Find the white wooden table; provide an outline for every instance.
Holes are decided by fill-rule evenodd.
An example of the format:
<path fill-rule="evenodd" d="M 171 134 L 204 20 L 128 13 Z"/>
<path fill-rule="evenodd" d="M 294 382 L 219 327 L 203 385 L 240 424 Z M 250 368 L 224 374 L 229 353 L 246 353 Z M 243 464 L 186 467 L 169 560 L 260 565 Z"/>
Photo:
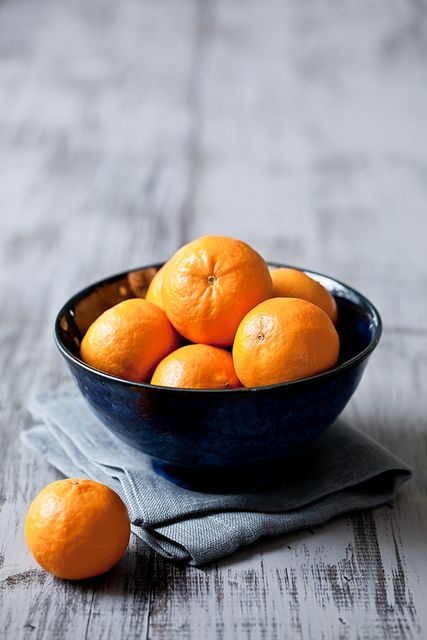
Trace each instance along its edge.
<path fill-rule="evenodd" d="M 340 1 L 258 0 L 3 0 L 0 4 L 0 434 L 0 637 L 45 639 L 122 638 L 182 639 L 335 638 L 427 638 L 426 460 L 427 448 L 427 259 L 427 8 L 423 0 Z M 65 384 L 70 378 L 52 342 L 52 321 L 61 303 L 79 288 L 96 279 L 130 267 L 165 259 L 183 242 L 208 231 L 237 236 L 251 243 L 269 259 L 302 265 L 334 275 L 366 293 L 382 312 L 386 331 L 346 416 L 353 425 L 373 435 L 415 468 L 416 475 L 393 506 L 340 519 L 315 530 L 264 541 L 200 570 L 170 565 L 134 539 L 123 561 L 107 576 L 79 584 L 58 581 L 36 566 L 26 550 L 22 533 L 25 510 L 38 489 L 59 476 L 46 463 L 21 447 L 17 434 L 32 423 L 25 407 L 30 394 Z"/>

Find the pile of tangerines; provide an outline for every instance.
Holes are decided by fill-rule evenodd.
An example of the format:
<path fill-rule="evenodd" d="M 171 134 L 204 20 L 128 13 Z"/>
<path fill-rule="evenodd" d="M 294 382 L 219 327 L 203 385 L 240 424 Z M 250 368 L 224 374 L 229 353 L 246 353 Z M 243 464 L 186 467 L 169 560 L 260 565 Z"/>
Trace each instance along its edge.
<path fill-rule="evenodd" d="M 211 235 L 202 237 L 180 248 L 156 274 L 150 284 L 145 298 L 128 299 L 107 310 L 92 323 L 82 340 L 80 352 L 83 360 L 96 369 L 127 380 L 168 387 L 216 389 L 261 386 L 296 380 L 323 372 L 336 365 L 339 351 L 339 338 L 336 330 L 337 310 L 335 299 L 322 285 L 301 271 L 288 268 L 270 269 L 264 259 L 249 245 L 237 239 Z"/>

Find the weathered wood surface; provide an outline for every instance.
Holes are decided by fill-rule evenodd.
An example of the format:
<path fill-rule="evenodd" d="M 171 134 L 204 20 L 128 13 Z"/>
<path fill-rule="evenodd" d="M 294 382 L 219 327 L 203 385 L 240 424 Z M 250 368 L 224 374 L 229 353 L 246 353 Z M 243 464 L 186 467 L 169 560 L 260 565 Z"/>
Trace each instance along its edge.
<path fill-rule="evenodd" d="M 205 0 L 133 0 L 88 2 L 84 0 L 4 0 L 0 4 L 0 324 L 0 421 L 1 443 L 0 492 L 0 638 L 26 638 L 227 638 L 425 638 L 427 634 L 427 470 L 426 380 L 427 376 L 427 87 L 427 8 L 423 1 L 376 0 L 332 2 Z M 205 231 L 235 235 L 252 243 L 267 256 L 331 273 L 366 292 L 380 308 L 386 325 L 383 340 L 347 413 L 352 424 L 371 433 L 415 468 L 416 476 L 392 507 L 340 519 L 320 528 L 257 544 L 211 566 L 195 569 L 172 566 L 133 539 L 128 555 L 108 576 L 81 584 L 62 583 L 37 568 L 25 549 L 22 528 L 26 507 L 39 488 L 56 477 L 55 470 L 21 447 L 16 437 L 31 422 L 25 408 L 28 395 L 64 384 L 69 378 L 52 341 L 52 322 L 59 305 L 78 288 L 99 277 L 168 256 L 182 242 Z"/>

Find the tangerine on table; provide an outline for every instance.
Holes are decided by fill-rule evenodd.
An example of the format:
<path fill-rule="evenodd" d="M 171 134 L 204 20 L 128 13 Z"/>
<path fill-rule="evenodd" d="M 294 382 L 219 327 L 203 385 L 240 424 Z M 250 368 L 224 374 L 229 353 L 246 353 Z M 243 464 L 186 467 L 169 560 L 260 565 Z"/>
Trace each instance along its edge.
<path fill-rule="evenodd" d="M 201 389 L 229 389 L 242 386 L 236 375 L 231 354 L 227 351 L 221 348 L 200 344 L 194 344 L 181 347 L 164 358 L 158 365 L 151 380 L 151 384 L 162 386 Z"/>
<path fill-rule="evenodd" d="M 25 536 L 27 544 L 35 560 L 47 571 L 61 578 L 74 580 L 88 578 L 104 573 L 117 563 L 127 548 L 130 536 L 130 522 L 126 507 L 119 496 L 110 488 L 100 483 L 87 479 L 68 478 L 50 483 L 38 494 L 29 507 L 25 522 Z"/>
<path fill-rule="evenodd" d="M 131 381 L 140 382 L 146 381 L 160 360 L 173 350 L 177 348 L 179 341 L 177 334 L 162 309 L 147 300 L 139 298 L 132 298 L 121 302 L 107 310 L 96 319 L 89 328 L 81 342 L 80 353 L 84 362 L 99 370 Z"/>
<path fill-rule="evenodd" d="M 192 342 L 222 346 L 228 346 L 232 344 L 239 322 L 250 309 L 267 298 L 271 297 L 272 287 L 270 272 L 264 259 L 253 249 L 242 241 L 226 237 L 210 235 L 201 237 L 180 248 L 166 265 L 163 277 L 162 297 L 165 311 L 170 321 L 180 333 Z"/>
<path fill-rule="evenodd" d="M 166 264 L 164 264 L 156 273 L 151 281 L 146 294 L 145 298 L 146 300 L 155 304 L 162 309 L 164 309 L 162 293 L 163 281 L 164 272 Z"/>
<path fill-rule="evenodd" d="M 259 304 L 244 317 L 240 324 L 235 337 L 233 348 L 233 359 L 236 373 L 245 387 L 268 385 L 295 380 L 321 373 L 335 366 L 337 362 L 339 351 L 339 338 L 331 319 L 322 309 L 308 301 L 295 298 L 272 298 Z"/>
<path fill-rule="evenodd" d="M 303 299 L 317 305 L 327 313 L 335 325 L 337 322 L 337 307 L 335 299 L 329 291 L 318 282 L 302 271 L 295 269 L 282 267 L 271 270 L 271 275 L 273 286 L 273 297 L 290 297 Z"/>

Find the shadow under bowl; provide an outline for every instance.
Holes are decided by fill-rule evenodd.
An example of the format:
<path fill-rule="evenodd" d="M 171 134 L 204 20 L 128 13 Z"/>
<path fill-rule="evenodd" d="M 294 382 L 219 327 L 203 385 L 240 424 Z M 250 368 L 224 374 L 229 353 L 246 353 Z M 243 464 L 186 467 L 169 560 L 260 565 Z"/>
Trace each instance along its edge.
<path fill-rule="evenodd" d="M 263 483 L 282 460 L 319 436 L 337 419 L 358 386 L 370 355 L 378 343 L 381 335 L 381 319 L 375 307 L 362 294 L 333 278 L 308 270 L 303 270 L 323 285 L 333 294 L 337 302 L 339 318 L 337 329 L 340 337 L 340 355 L 337 367 L 324 373 L 296 381 L 268 386 L 227 390 L 198 390 L 157 387 L 146 383 L 136 383 L 117 378 L 88 366 L 79 357 L 80 342 L 90 324 L 106 309 L 127 298 L 144 297 L 149 284 L 161 263 L 119 274 L 95 283 L 73 296 L 61 309 L 55 323 L 56 342 L 84 398 L 101 422 L 121 440 L 149 455 L 156 471 L 179 485 L 200 490 L 233 491 Z M 270 263 L 273 267 L 290 265 Z"/>

